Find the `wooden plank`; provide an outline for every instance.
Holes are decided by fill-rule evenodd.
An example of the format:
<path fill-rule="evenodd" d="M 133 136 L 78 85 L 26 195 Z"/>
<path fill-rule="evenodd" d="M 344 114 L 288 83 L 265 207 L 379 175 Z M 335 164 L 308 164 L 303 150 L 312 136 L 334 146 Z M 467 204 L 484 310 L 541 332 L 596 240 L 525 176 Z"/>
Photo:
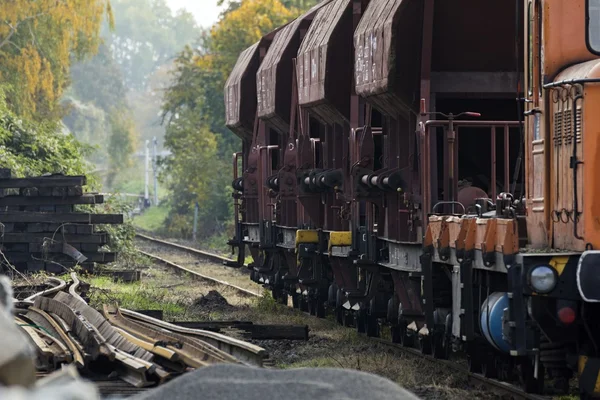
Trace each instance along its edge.
<path fill-rule="evenodd" d="M 0 211 L 0 222 L 5 223 L 17 222 L 28 223 L 75 223 L 98 224 L 123 224 L 123 214 L 99 214 L 77 213 L 73 212 L 63 213 L 35 212 L 8 212 Z"/>
<path fill-rule="evenodd" d="M 51 224 L 45 223 L 31 223 L 25 225 L 23 230 L 19 231 L 15 229 L 13 232 L 19 232 L 42 233 L 42 232 L 52 234 L 76 234 L 89 235 L 94 233 L 94 225 L 86 224 L 87 225 L 77 224 L 63 224 L 55 223 Z"/>
<path fill-rule="evenodd" d="M 45 233 L 5 233 L 1 240 L 5 243 L 18 243 L 41 242 L 45 240 L 52 239 L 57 242 L 65 241 L 67 242 L 91 244 L 105 244 L 108 239 L 107 235 L 104 233 L 97 233 L 90 235 L 71 235 L 69 234 L 63 235 L 59 233 L 53 236 Z"/>
<path fill-rule="evenodd" d="M 46 177 L 15 178 L 9 179 L 0 179 L 0 188 L 25 188 L 29 187 L 46 188 L 53 188 L 59 186 L 82 186 L 86 184 L 86 180 L 85 176 L 50 176 Z"/>
<path fill-rule="evenodd" d="M 23 262 L 38 261 L 42 262 L 47 261 L 55 261 L 60 263 L 67 262 L 75 262 L 72 258 L 65 254 L 59 253 L 46 253 L 46 254 L 39 252 L 36 253 L 32 252 L 6 252 L 5 255 L 10 262 Z M 117 253 L 109 252 L 88 253 L 83 254 L 87 258 L 87 262 L 108 263 L 116 261 L 117 257 Z"/>
<path fill-rule="evenodd" d="M 11 249 L 15 252 L 19 252 L 46 253 L 63 253 L 63 243 L 59 242 L 54 243 L 36 243 L 22 244 L 27 247 L 24 251 L 19 248 Z M 82 248 L 83 244 L 79 243 L 69 243 L 69 245 L 73 247 L 79 251 L 83 251 Z M 100 245 L 92 245 L 94 246 L 92 250 L 86 250 L 89 252 L 97 252 Z M 4 247 L 10 248 L 11 244 L 5 244 Z M 17 246 L 22 246 L 21 244 L 17 244 Z"/>
<path fill-rule="evenodd" d="M 61 198 L 45 197 L 40 196 L 36 197 L 12 196 L 7 196 L 0 199 L 0 206 L 49 206 L 64 205 L 87 204 L 91 205 L 94 204 L 100 204 L 104 202 L 104 196 L 97 194 L 87 194 L 82 196 Z"/>

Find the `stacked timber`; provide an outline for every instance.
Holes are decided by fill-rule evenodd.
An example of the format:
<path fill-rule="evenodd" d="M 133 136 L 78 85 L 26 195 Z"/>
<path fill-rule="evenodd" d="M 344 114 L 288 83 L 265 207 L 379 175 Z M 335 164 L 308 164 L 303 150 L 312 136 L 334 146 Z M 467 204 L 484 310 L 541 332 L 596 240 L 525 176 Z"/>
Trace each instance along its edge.
<path fill-rule="evenodd" d="M 94 193 L 84 193 L 83 188 L 86 184 L 86 176 L 51 175 L 25 178 L 11 178 L 10 170 L 0 168 L 0 249 L 3 254 L 1 272 L 6 273 L 8 269 L 15 269 L 20 272 L 33 272 L 46 271 L 52 273 L 63 273 L 69 268 L 79 266 L 91 273 L 95 263 L 110 263 L 116 260 L 116 253 L 100 251 L 108 242 L 108 235 L 96 225 L 123 223 L 123 214 L 98 214 L 78 211 L 77 207 L 81 205 L 92 206 L 103 203 L 104 199 L 102 195 Z"/>

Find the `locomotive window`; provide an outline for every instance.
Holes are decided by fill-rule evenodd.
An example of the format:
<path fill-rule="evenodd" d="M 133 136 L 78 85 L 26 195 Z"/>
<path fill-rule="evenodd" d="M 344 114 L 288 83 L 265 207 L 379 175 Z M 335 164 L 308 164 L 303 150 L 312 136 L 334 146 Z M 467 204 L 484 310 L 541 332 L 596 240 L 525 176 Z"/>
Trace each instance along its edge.
<path fill-rule="evenodd" d="M 588 46 L 590 50 L 595 53 L 600 53 L 600 0 L 588 0 L 587 30 L 587 34 Z"/>

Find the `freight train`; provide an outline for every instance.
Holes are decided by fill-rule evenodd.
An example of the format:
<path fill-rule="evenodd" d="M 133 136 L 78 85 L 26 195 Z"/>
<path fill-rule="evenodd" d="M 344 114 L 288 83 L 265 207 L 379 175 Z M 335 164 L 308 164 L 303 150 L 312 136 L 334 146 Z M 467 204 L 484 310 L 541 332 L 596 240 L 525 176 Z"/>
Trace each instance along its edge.
<path fill-rule="evenodd" d="M 233 191 L 236 233 L 230 243 L 237 252 L 237 266 L 242 266 L 248 250 L 252 258 L 250 278 L 271 290 L 274 298 L 321 317 L 329 309 L 340 322 L 372 336 L 378 336 L 382 327 L 390 327 L 393 340 L 439 358 L 448 358 L 453 353 L 465 354 L 471 371 L 506 381 L 519 381 L 527 391 L 568 390 L 571 379 L 577 376 L 582 397 L 600 396 L 600 226 L 600 181 L 595 175 L 600 167 L 600 93 L 600 0 L 324 0 L 298 18 L 268 34 L 241 53 L 224 89 L 226 126 L 242 139 L 242 151 L 233 155 Z"/>

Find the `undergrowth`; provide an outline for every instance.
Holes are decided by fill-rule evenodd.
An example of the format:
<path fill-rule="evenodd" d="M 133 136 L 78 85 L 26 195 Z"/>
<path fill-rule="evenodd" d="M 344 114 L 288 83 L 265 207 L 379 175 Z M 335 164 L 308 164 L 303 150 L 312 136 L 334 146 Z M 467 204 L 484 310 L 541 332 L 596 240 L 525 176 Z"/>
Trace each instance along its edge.
<path fill-rule="evenodd" d="M 160 288 L 153 285 L 142 282 L 126 283 L 115 281 L 110 277 L 93 277 L 88 281 L 91 285 L 90 298 L 90 305 L 97 309 L 101 309 L 103 304 L 117 304 L 121 307 L 134 310 L 162 310 L 166 319 L 176 319 L 181 317 L 186 314 L 188 305 L 168 288 Z"/>

